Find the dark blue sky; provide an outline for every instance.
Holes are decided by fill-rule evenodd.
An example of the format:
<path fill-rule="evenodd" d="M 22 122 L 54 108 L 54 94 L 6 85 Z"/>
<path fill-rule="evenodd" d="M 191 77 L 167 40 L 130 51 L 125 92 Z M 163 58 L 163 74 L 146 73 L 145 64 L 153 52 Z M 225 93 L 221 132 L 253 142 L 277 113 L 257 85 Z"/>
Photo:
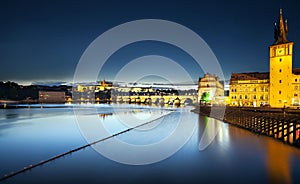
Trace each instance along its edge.
<path fill-rule="evenodd" d="M 299 12 L 300 2 L 296 0 L 270 0 L 224 1 L 220 0 L 198 1 L 88 1 L 21 1 L 8 1 L 0 1 L 0 59 L 1 63 L 0 72 L 0 81 L 30 82 L 35 81 L 71 81 L 77 64 L 82 54 L 88 45 L 102 33 L 115 26 L 129 21 L 141 19 L 161 19 L 173 21 L 188 27 L 200 35 L 209 45 L 221 64 L 225 77 L 229 79 L 232 72 L 269 71 L 268 48 L 273 42 L 273 27 L 279 16 L 279 8 L 282 7 L 284 19 L 289 19 L 289 32 L 288 39 L 295 42 L 294 51 L 294 67 L 300 67 L 300 33 L 300 16 Z M 111 75 L 132 59 L 145 55 L 156 54 L 168 57 L 183 65 L 192 75 L 195 80 L 202 74 L 201 69 L 196 67 L 191 58 L 179 49 L 167 44 L 151 42 L 133 44 L 127 47 L 123 48 L 110 58 L 110 62 L 106 67 L 106 71 L 99 76 L 110 80 Z"/>

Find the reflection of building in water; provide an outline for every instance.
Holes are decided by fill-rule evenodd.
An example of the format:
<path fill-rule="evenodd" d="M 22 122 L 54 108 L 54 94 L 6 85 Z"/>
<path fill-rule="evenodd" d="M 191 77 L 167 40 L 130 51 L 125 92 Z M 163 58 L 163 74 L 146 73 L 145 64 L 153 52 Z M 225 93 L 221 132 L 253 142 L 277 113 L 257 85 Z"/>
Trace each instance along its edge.
<path fill-rule="evenodd" d="M 208 117 L 206 116 L 201 116 L 199 113 L 198 120 L 198 135 L 197 133 L 198 137 L 198 143 L 200 143 L 201 138 L 204 132 L 206 126 L 208 122 Z"/>
<path fill-rule="evenodd" d="M 286 150 L 286 145 L 278 143 L 271 139 L 267 139 L 267 166 L 269 178 L 269 183 L 283 183 L 285 184 L 292 183 L 291 174 L 291 170 L 289 161 L 289 154 Z"/>
<path fill-rule="evenodd" d="M 112 113 L 102 113 L 98 115 L 100 116 L 98 117 L 100 117 L 104 120 L 107 116 L 112 116 L 114 114 Z"/>
<path fill-rule="evenodd" d="M 201 102 L 208 102 L 213 104 L 217 104 L 222 103 L 220 104 L 225 104 L 224 97 L 224 87 L 223 83 L 221 83 L 216 75 L 212 75 L 208 73 L 201 78 L 199 78 L 198 87 L 198 101 Z"/>
<path fill-rule="evenodd" d="M 198 126 L 199 131 L 198 135 L 199 147 L 198 147 L 200 151 L 202 151 L 206 149 L 214 140 L 219 132 L 221 131 L 221 137 L 220 136 L 218 137 L 222 139 L 218 141 L 227 141 L 221 138 L 224 138 L 223 136 L 223 130 L 221 130 L 222 122 L 213 118 L 208 117 L 199 115 L 199 122 Z M 227 132 L 227 129 L 226 130 Z"/>

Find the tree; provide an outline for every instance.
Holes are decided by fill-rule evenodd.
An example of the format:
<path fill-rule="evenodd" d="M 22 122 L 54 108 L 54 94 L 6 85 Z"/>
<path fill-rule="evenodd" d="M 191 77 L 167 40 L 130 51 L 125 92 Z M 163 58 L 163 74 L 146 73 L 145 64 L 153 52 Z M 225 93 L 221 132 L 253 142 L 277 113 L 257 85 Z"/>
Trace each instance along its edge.
<path fill-rule="evenodd" d="M 206 103 L 210 101 L 209 96 L 210 98 L 210 93 L 208 92 L 204 92 L 203 94 L 202 92 L 201 101 L 204 101 Z"/>

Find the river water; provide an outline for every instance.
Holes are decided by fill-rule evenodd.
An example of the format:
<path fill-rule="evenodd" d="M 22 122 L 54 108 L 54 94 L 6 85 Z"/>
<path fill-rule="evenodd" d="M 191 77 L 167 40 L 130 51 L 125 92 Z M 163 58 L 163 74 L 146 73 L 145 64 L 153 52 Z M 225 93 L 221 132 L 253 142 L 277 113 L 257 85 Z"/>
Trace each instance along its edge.
<path fill-rule="evenodd" d="M 0 110 L 0 176 L 14 172 L 23 168 L 67 151 L 106 137 L 103 133 L 97 134 L 98 129 L 93 127 L 104 127 L 109 136 L 133 127 L 137 128 L 50 162 L 5 180 L 1 183 L 153 183 L 163 182 L 174 183 L 208 183 L 295 183 L 300 182 L 300 149 L 285 144 L 269 137 L 258 135 L 246 130 L 238 128 L 222 122 L 190 112 L 192 107 L 179 108 L 138 106 L 134 105 L 104 105 L 68 106 L 47 106 L 35 108 L 31 106 L 24 108 Z M 125 147 L 114 146 L 114 140 L 125 143 Z M 130 152 L 131 148 L 127 144 L 139 147 L 137 152 Z M 140 153 L 142 144 L 145 151 Z M 154 149 L 148 149 L 151 145 Z M 152 145 L 161 144 L 157 147 Z"/>

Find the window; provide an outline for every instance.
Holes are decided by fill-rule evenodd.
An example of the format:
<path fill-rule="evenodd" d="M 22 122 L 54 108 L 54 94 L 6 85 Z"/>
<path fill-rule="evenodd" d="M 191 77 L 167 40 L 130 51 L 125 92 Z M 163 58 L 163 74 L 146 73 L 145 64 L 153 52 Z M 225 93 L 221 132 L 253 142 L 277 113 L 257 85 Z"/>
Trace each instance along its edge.
<path fill-rule="evenodd" d="M 260 95 L 260 100 L 263 100 L 264 98 L 263 94 L 261 97 Z"/>
<path fill-rule="evenodd" d="M 245 95 L 245 99 L 247 99 L 247 95 Z"/>
<path fill-rule="evenodd" d="M 256 92 L 256 88 L 254 88 L 253 91 Z"/>
<path fill-rule="evenodd" d="M 298 86 L 294 86 L 294 90 L 298 90 Z"/>
<path fill-rule="evenodd" d="M 282 71 L 280 68 L 279 72 L 281 73 Z"/>
<path fill-rule="evenodd" d="M 295 79 L 295 82 L 297 82 L 297 79 Z"/>
<path fill-rule="evenodd" d="M 282 60 L 282 58 L 280 58 L 280 63 Z"/>
<path fill-rule="evenodd" d="M 282 80 L 279 80 L 279 83 L 282 83 Z"/>
<path fill-rule="evenodd" d="M 298 95 L 299 94 L 294 94 L 294 97 L 297 97 Z"/>
<path fill-rule="evenodd" d="M 281 100 L 279 100 L 279 104 L 281 104 Z"/>
<path fill-rule="evenodd" d="M 255 96 L 254 94 L 253 99 L 256 99 L 256 95 Z"/>
<path fill-rule="evenodd" d="M 281 94 L 281 91 L 279 91 L 279 94 Z"/>
<path fill-rule="evenodd" d="M 261 87 L 260 90 L 262 93 L 264 91 L 264 87 Z"/>
<path fill-rule="evenodd" d="M 242 95 L 240 95 L 240 99 L 242 99 Z"/>

